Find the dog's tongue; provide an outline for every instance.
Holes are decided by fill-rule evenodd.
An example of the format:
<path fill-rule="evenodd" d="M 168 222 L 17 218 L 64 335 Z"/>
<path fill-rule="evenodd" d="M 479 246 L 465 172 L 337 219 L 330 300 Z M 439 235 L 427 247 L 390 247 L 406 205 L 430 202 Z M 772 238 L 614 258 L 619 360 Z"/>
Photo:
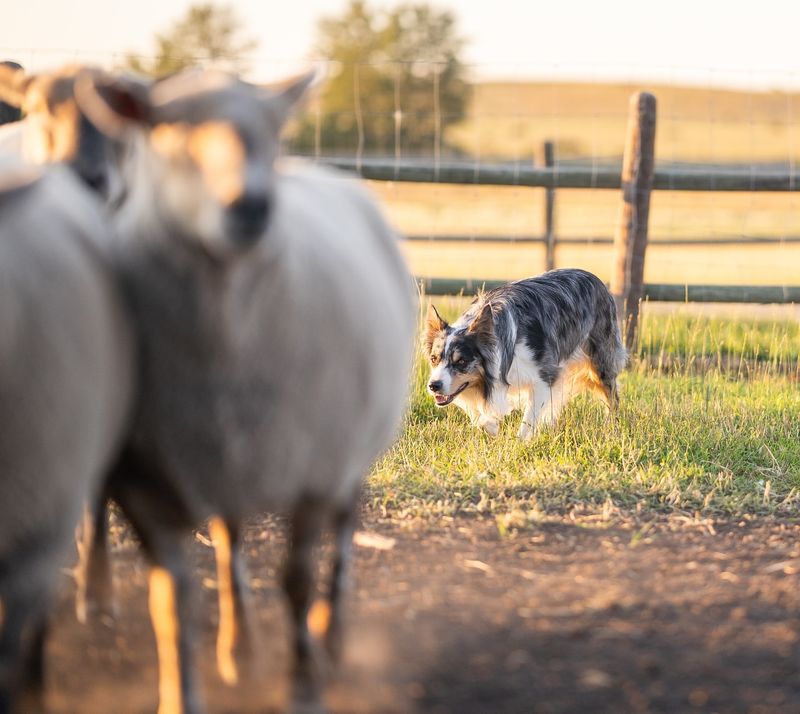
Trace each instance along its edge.
<path fill-rule="evenodd" d="M 446 402 L 450 396 L 446 395 L 436 394 L 434 397 L 437 404 L 441 404 Z"/>

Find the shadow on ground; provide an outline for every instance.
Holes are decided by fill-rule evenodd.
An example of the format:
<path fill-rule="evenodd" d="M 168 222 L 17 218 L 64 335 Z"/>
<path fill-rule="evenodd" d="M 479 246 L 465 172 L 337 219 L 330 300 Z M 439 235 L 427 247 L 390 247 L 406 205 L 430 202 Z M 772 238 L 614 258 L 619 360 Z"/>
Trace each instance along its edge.
<path fill-rule="evenodd" d="M 800 711 L 800 591 L 800 525 L 775 521 L 707 521 L 676 515 L 647 521 L 622 517 L 609 523 L 596 516 L 574 521 L 565 516 L 501 539 L 493 522 L 462 517 L 439 522 L 391 523 L 366 514 L 364 528 L 395 539 L 391 549 L 358 548 L 345 664 L 327 694 L 333 713 L 430 712 L 469 714 L 489 712 L 746 712 L 750 714 Z M 157 703 L 155 649 L 146 613 L 145 567 L 123 531 L 115 551 L 115 579 L 121 603 L 117 621 L 80 627 L 73 618 L 69 592 L 63 595 L 49 651 L 49 705 L 54 712 L 153 712 Z M 209 713 L 282 711 L 286 698 L 287 628 L 282 600 L 276 585 L 283 549 L 283 535 L 274 520 L 249 526 L 246 539 L 263 644 L 262 660 L 236 689 L 223 686 L 214 670 L 213 642 L 216 613 L 211 549 L 197 541 L 195 551 L 199 585 L 198 618 L 205 624 L 198 649 Z"/>

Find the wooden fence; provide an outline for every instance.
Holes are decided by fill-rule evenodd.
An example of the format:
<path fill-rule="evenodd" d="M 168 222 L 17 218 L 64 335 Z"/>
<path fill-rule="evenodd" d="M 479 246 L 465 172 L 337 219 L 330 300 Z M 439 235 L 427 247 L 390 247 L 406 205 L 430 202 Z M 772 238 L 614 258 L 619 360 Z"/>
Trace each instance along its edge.
<path fill-rule="evenodd" d="M 758 167 L 656 166 L 654 156 L 656 120 L 656 98 L 643 92 L 632 95 L 622 169 L 606 166 L 563 165 L 555 161 L 553 143 L 544 144 L 544 167 L 472 162 L 369 158 L 319 158 L 320 162 L 358 173 L 369 180 L 476 185 L 539 187 L 545 189 L 545 223 L 543 235 L 517 239 L 516 242 L 540 242 L 545 244 L 545 264 L 548 270 L 554 267 L 555 243 L 586 242 L 579 239 L 557 238 L 554 231 L 555 189 L 621 189 L 622 207 L 621 216 L 613 242 L 614 251 L 610 289 L 615 297 L 629 349 L 635 344 L 640 303 L 643 299 L 668 301 L 789 303 L 800 302 L 800 287 L 766 286 L 658 285 L 643 285 L 643 277 L 648 235 L 650 190 L 704 191 L 789 192 L 800 190 L 793 168 Z M 429 294 L 472 293 L 484 286 L 489 287 L 500 283 L 491 280 L 430 278 L 419 281 Z M 761 238 L 747 239 L 746 238 L 657 241 L 664 244 L 800 242 L 800 238 L 779 239 Z M 0 124 L 19 119 L 18 109 L 0 103 Z M 425 240 L 499 242 L 493 237 L 444 236 Z M 600 238 L 596 243 L 612 241 Z"/>
<path fill-rule="evenodd" d="M 698 191 L 791 192 L 800 190 L 793 167 L 656 166 L 654 154 L 656 123 L 656 97 L 643 91 L 631 97 L 628 126 L 622 167 L 561 165 L 554 161 L 553 146 L 548 142 L 544 147 L 545 166 L 528 166 L 471 162 L 368 158 L 319 158 L 320 162 L 357 173 L 369 180 L 473 185 L 545 187 L 545 223 L 543 235 L 514 240 L 518 242 L 537 242 L 545 244 L 545 263 L 548 269 L 553 268 L 556 241 L 553 219 L 556 188 L 621 190 L 622 209 L 615 237 L 610 288 L 616 300 L 628 349 L 635 347 L 640 303 L 644 300 L 716 302 L 800 303 L 800 286 L 643 285 L 643 276 L 647 245 L 650 196 L 652 190 Z M 492 280 L 427 278 L 419 282 L 429 294 L 473 293 L 482 287 L 490 287 L 503 283 Z M 783 239 L 754 238 L 705 239 L 705 244 L 787 242 Z M 491 237 L 467 238 L 459 236 L 445 236 L 425 240 L 454 241 L 497 241 Z M 658 243 L 701 243 L 683 239 Z M 574 239 L 558 239 L 558 242 L 578 242 Z"/>

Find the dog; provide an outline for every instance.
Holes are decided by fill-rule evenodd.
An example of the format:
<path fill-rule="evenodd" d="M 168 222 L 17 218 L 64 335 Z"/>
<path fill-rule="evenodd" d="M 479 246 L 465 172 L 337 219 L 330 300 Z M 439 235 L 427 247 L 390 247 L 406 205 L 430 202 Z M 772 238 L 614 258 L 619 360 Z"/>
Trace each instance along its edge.
<path fill-rule="evenodd" d="M 528 440 L 537 430 L 555 423 L 562 409 L 573 396 L 587 390 L 597 394 L 612 411 L 618 404 L 617 376 L 627 363 L 628 355 L 622 344 L 614 300 L 605 285 L 597 276 L 581 269 L 559 269 L 508 284 L 479 295 L 463 315 L 451 325 L 442 319 L 433 304 L 429 306 L 422 338 L 423 350 L 432 367 L 428 388 L 438 407 L 454 404 L 466 412 L 472 422 L 494 437 L 499 433 L 500 419 L 519 407 L 524 413 L 518 436 Z"/>

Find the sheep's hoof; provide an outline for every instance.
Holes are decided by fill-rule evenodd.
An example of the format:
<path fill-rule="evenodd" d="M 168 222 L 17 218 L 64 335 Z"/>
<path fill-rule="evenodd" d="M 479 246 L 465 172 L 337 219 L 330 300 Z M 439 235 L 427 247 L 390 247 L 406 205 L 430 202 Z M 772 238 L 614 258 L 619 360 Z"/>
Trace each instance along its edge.
<path fill-rule="evenodd" d="M 303 677 L 299 677 L 294 680 L 292 684 L 291 699 L 289 703 L 288 710 L 290 714 L 326 714 L 327 710 L 322 698 L 322 692 L 319 681 Z"/>

